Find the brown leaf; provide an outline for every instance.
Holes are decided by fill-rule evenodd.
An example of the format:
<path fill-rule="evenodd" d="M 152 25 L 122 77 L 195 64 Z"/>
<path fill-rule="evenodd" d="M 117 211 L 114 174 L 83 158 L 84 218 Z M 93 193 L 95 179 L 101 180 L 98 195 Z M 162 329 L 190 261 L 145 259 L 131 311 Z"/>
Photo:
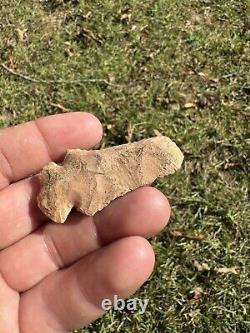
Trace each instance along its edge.
<path fill-rule="evenodd" d="M 187 109 L 193 108 L 196 107 L 196 104 L 192 102 L 187 102 L 189 103 L 184 104 L 184 108 Z"/>
<path fill-rule="evenodd" d="M 155 129 L 153 129 L 154 134 L 157 136 L 162 136 L 163 135 L 159 130 Z"/>
<path fill-rule="evenodd" d="M 132 14 L 130 13 L 125 13 L 121 15 L 121 21 L 126 21 L 124 22 L 130 23 L 131 22 Z"/>
<path fill-rule="evenodd" d="M 73 47 L 69 47 L 65 49 L 65 52 L 66 56 L 70 57 L 74 56 L 75 52 L 74 48 Z"/>
<path fill-rule="evenodd" d="M 25 39 L 25 35 L 27 31 L 27 29 L 21 29 L 17 28 L 16 30 L 17 36 L 19 42 L 23 42 Z"/>
<path fill-rule="evenodd" d="M 231 267 L 229 268 L 225 267 L 221 267 L 223 268 L 217 268 L 213 269 L 216 270 L 214 271 L 220 274 L 236 274 L 236 275 L 240 273 L 238 271 L 239 267 Z"/>
<path fill-rule="evenodd" d="M 203 72 L 199 72 L 198 75 L 203 78 L 207 81 L 209 81 L 216 84 L 220 81 L 218 79 L 213 77 L 208 74 Z"/>
<path fill-rule="evenodd" d="M 192 299 L 189 301 L 192 303 L 197 303 L 201 298 L 203 293 L 203 289 L 200 287 L 196 287 L 195 289 L 191 291 L 191 295 Z"/>
<path fill-rule="evenodd" d="M 83 37 L 87 39 L 88 40 L 92 40 L 100 44 L 103 44 L 103 41 L 90 30 L 86 28 L 82 27 L 81 28 L 78 34 L 78 37 Z"/>
<path fill-rule="evenodd" d="M 198 261 L 194 260 L 193 264 L 196 269 L 200 272 L 210 271 L 210 268 L 207 263 L 201 263 L 201 265 Z"/>
<path fill-rule="evenodd" d="M 63 112 L 65 113 L 74 111 L 75 110 L 69 109 L 60 104 L 52 103 L 50 103 L 50 105 L 55 107 L 59 109 Z"/>
<path fill-rule="evenodd" d="M 194 235 L 187 234 L 184 229 L 178 228 L 170 230 L 170 234 L 175 237 L 181 237 L 191 240 L 202 241 L 204 239 L 204 235 L 200 234 Z"/>
<path fill-rule="evenodd" d="M 184 231 L 185 230 L 181 229 L 175 228 L 177 229 L 172 229 L 170 230 L 170 234 L 175 237 L 182 237 L 184 235 Z"/>

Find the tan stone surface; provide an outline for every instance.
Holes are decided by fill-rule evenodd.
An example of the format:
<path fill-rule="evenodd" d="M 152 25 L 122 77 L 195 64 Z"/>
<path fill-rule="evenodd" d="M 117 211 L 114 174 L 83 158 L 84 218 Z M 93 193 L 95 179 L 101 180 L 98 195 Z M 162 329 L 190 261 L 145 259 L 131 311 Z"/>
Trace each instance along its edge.
<path fill-rule="evenodd" d="M 73 206 L 79 211 L 87 215 L 93 215 L 105 207 L 113 200 L 139 187 L 152 183 L 156 178 L 166 176 L 173 173 L 180 168 L 183 160 L 183 154 L 173 141 L 166 137 L 162 136 L 158 136 L 153 138 L 147 139 L 137 142 L 109 148 L 89 151 L 77 149 L 73 150 L 68 150 L 62 165 L 51 163 L 44 167 L 39 176 L 41 184 L 41 189 L 38 198 L 38 204 L 40 208 L 49 218 L 58 223 L 64 223 Z"/>

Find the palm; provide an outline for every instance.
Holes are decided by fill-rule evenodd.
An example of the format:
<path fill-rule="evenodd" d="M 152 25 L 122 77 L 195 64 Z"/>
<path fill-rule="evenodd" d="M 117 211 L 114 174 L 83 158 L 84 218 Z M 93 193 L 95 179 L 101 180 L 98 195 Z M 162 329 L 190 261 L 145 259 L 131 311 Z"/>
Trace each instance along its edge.
<path fill-rule="evenodd" d="M 0 130 L 0 332 L 11 333 L 21 332 L 26 333 L 32 332 L 43 333 L 66 332 L 89 323 L 102 315 L 101 300 L 105 298 L 112 298 L 115 294 L 125 298 L 134 292 L 148 277 L 153 269 L 154 259 L 152 248 L 145 239 L 157 233 L 167 222 L 169 215 L 169 204 L 161 193 L 149 187 L 139 189 L 112 203 L 93 218 L 76 213 L 72 213 L 67 224 L 59 225 L 49 222 L 36 206 L 36 198 L 40 185 L 35 177 L 25 178 L 34 173 L 51 160 L 60 159 L 67 148 L 88 148 L 96 144 L 101 139 L 101 127 L 97 119 L 86 113 L 73 113 L 43 118 L 17 127 Z"/>

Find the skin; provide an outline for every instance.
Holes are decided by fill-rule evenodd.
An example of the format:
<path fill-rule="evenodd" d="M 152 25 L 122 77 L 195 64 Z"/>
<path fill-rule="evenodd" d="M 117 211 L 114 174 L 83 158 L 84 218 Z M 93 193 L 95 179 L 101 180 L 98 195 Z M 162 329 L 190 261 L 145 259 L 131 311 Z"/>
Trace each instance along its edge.
<path fill-rule="evenodd" d="M 29 175 L 35 174 L 50 161 L 60 161 L 68 148 L 91 148 L 101 140 L 102 128 L 99 120 L 89 113 L 77 112 L 51 116 L 0 131 L 0 332 L 11 333 L 64 333 L 87 325 L 104 314 L 100 306 L 103 298 L 113 299 L 114 294 L 124 298 L 129 297 L 149 278 L 154 266 L 154 251 L 146 239 L 158 233 L 167 224 L 170 214 L 170 207 L 167 199 L 162 193 L 151 187 L 140 188 L 114 201 L 107 207 L 93 217 L 89 217 L 73 212 L 66 223 L 62 225 L 54 224 L 45 217 L 36 205 L 36 198 L 39 188 L 37 178 Z"/>

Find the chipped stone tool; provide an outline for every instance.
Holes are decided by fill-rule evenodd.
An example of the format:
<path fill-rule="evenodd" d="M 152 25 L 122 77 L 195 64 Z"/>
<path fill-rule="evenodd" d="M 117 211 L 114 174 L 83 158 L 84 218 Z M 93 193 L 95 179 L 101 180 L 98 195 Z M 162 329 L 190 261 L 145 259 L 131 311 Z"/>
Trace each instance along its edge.
<path fill-rule="evenodd" d="M 101 210 L 113 200 L 135 189 L 153 182 L 156 178 L 166 176 L 173 173 L 180 168 L 183 160 L 183 154 L 173 141 L 166 137 L 162 136 L 142 140 L 138 142 L 126 144 L 100 150 L 94 150 L 90 151 L 77 149 L 68 150 L 63 163 L 60 165 L 52 162 L 45 166 L 39 175 L 41 185 L 41 189 L 38 198 L 38 204 L 43 213 L 56 223 L 64 223 L 68 215 L 73 207 L 84 214 L 92 216 L 97 212 Z"/>

